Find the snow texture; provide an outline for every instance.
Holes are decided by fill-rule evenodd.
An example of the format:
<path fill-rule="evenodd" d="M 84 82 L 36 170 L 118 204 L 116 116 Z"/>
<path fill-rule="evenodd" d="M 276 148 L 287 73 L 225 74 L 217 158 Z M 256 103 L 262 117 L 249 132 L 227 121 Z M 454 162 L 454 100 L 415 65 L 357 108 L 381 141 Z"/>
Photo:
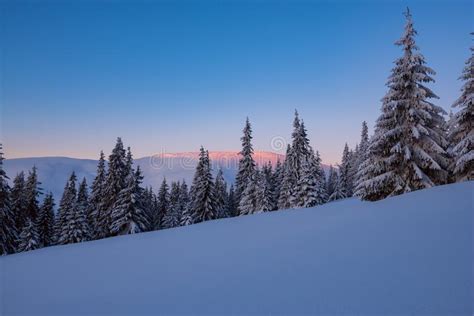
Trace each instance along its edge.
<path fill-rule="evenodd" d="M 470 181 L 418 191 L 376 202 L 362 202 L 355 199 L 347 199 L 312 208 L 274 212 L 234 218 L 227 218 L 190 226 L 43 249 L 0 257 L 0 315 L 7 315 L 191 315 L 296 315 L 300 314 L 351 315 L 471 315 L 473 311 L 473 202 L 474 182 Z"/>

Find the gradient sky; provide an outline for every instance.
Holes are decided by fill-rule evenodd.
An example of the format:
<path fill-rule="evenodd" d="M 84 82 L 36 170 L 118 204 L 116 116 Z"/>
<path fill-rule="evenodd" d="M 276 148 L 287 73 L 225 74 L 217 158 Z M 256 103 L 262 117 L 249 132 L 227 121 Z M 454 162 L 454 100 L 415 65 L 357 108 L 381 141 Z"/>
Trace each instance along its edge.
<path fill-rule="evenodd" d="M 338 162 L 345 142 L 354 147 L 359 138 L 361 121 L 367 120 L 370 129 L 379 114 L 380 100 L 386 91 L 385 84 L 394 60 L 402 53 L 393 43 L 403 33 L 404 19 L 402 12 L 408 4 L 413 13 L 418 43 L 429 65 L 437 71 L 436 83 L 430 87 L 441 97 L 436 103 L 447 109 L 458 95 L 461 83 L 458 79 L 472 43 L 469 33 L 473 31 L 474 11 L 471 1 L 177 1 L 82 1 L 1 1 L 1 103 L 0 136 L 7 158 L 33 156 L 64 156 L 97 158 L 99 150 L 111 151 L 117 136 L 121 136 L 137 158 L 159 152 L 196 151 L 201 144 L 210 150 L 239 150 L 241 131 L 246 116 L 250 117 L 254 130 L 254 147 L 259 150 L 272 150 L 272 137 L 290 138 L 294 108 L 298 109 L 307 126 L 312 146 L 320 151 L 324 163 Z"/>

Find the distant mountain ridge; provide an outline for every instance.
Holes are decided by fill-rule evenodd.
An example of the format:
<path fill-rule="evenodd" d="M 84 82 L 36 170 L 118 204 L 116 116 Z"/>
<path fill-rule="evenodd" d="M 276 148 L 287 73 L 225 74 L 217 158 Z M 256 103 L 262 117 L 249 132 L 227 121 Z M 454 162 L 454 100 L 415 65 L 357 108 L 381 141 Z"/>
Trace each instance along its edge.
<path fill-rule="evenodd" d="M 97 165 L 97 160 L 65 157 L 32 157 L 30 158 L 22 158 L 6 159 L 4 162 L 4 168 L 11 182 L 17 173 L 24 171 L 26 175 L 32 167 L 36 165 L 38 172 L 38 177 L 44 192 L 52 192 L 58 205 L 65 185 L 70 174 L 74 171 L 79 179 L 86 178 L 88 184 L 90 185 L 95 177 Z M 152 186 L 156 191 L 165 177 L 168 182 L 185 180 L 190 185 L 193 177 L 199 154 L 198 152 L 184 152 L 182 153 L 162 153 L 151 156 L 134 159 L 134 166 L 139 165 L 143 172 L 144 176 L 143 186 Z M 213 151 L 209 153 L 212 164 L 212 168 L 215 175 L 220 167 L 223 171 L 224 177 L 229 184 L 234 182 L 235 176 L 238 168 L 239 154 L 237 151 Z M 285 156 L 277 153 L 262 151 L 255 151 L 254 156 L 255 161 L 259 165 L 269 162 L 275 165 L 278 160 L 284 161 Z M 327 172 L 328 166 L 323 165 L 323 167 Z"/>

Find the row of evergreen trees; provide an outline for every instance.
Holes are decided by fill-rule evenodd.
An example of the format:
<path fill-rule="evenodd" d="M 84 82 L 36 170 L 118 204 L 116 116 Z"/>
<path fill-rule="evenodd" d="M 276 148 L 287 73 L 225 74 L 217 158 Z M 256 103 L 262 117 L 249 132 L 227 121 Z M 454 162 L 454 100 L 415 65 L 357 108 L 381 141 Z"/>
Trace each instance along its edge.
<path fill-rule="evenodd" d="M 2 254 L 31 250 L 56 244 L 69 244 L 126 234 L 130 234 L 197 223 L 209 220 L 288 208 L 307 207 L 324 203 L 327 199 L 325 176 L 320 164 L 319 154 L 314 152 L 309 143 L 304 124 L 295 113 L 293 139 L 283 163 L 278 162 L 274 168 L 269 162 L 259 168 L 253 159 L 252 130 L 248 118 L 243 131 L 241 156 L 236 182 L 236 189 L 225 182 L 222 170 L 218 170 L 214 180 L 208 151 L 201 147 L 197 166 L 190 191 L 185 182 L 172 182 L 170 188 L 165 178 L 156 194 L 151 189 L 141 187 L 143 177 L 139 166 L 134 167 L 130 147 L 126 150 L 119 137 L 106 163 L 104 153 L 100 153 L 95 180 L 89 188 L 85 178 L 79 182 L 74 172 L 69 176 L 55 215 L 55 204 L 52 194 L 48 193 L 40 206 L 39 197 L 42 193 L 35 168 L 32 169 L 26 179 L 22 171 L 13 179 L 13 188 L 9 188 L 3 167 L 3 156 L 1 155 L 0 173 L 2 206 Z"/>
<path fill-rule="evenodd" d="M 271 211 L 279 209 L 309 207 L 321 204 L 327 201 L 327 197 L 325 175 L 321 165 L 319 153 L 311 148 L 304 123 L 295 111 L 295 116 L 293 124 L 292 143 L 288 145 L 284 162 L 277 161 L 274 170 L 270 163 L 262 165 L 260 169 L 253 159 L 252 130 L 248 118 L 243 131 L 241 157 L 235 183 L 235 202 L 237 206 L 237 214 L 242 215 Z"/>
<path fill-rule="evenodd" d="M 360 142 L 353 151 L 345 144 L 340 165 L 336 168 L 331 167 L 327 179 L 321 165 L 319 153 L 311 148 L 304 123 L 295 111 L 291 144 L 287 148 L 285 160 L 273 166 L 269 163 L 257 166 L 253 157 L 252 130 L 248 118 L 243 129 L 241 156 L 234 187 L 228 188 L 221 169 L 214 180 L 208 151 L 201 147 L 198 162 L 192 184 L 189 190 L 185 182 L 172 182 L 170 188 L 165 178 L 156 195 L 152 189 L 141 187 L 143 177 L 139 166 L 134 167 L 130 147 L 126 151 L 120 137 L 106 163 L 104 153 L 100 154 L 96 176 L 89 191 L 85 178 L 78 185 L 76 176 L 73 172 L 66 184 L 56 217 L 54 211 L 54 201 L 50 192 L 39 205 L 41 191 L 35 167 L 30 171 L 27 178 L 22 172 L 16 176 L 10 190 L 3 167 L 3 154 L 0 152 L 0 254 L 26 251 L 55 244 L 65 244 L 192 224 L 215 219 L 292 208 L 312 207 L 326 202 L 356 195 L 365 200 L 375 200 L 448 182 L 474 179 L 474 108 L 474 58 L 472 53 L 461 78 L 465 81 L 461 97 L 453 104 L 460 109 L 447 123 L 443 116 L 444 110 L 429 101 L 437 96 L 423 84 L 433 81 L 434 71 L 425 65 L 424 57 L 420 54 L 414 40 L 416 34 L 410 13 L 407 9 L 405 33 L 396 44 L 403 48 L 403 56 L 397 60 L 387 83 L 389 90 L 382 101 L 382 113 L 376 122 L 374 134 L 369 140 L 367 124 L 363 122 Z"/>
<path fill-rule="evenodd" d="M 446 122 L 444 116 L 446 112 L 440 107 L 432 103 L 431 99 L 438 99 L 437 95 L 424 84 L 434 82 L 435 71 L 427 66 L 424 57 L 419 51 L 414 38 L 417 33 L 414 28 L 411 14 L 408 9 L 405 13 L 406 23 L 404 34 L 395 44 L 403 48 L 403 55 L 397 59 L 387 82 L 388 91 L 382 100 L 382 112 L 376 122 L 374 132 L 364 159 L 357 173 L 356 194 L 365 200 L 378 200 L 383 198 L 454 181 L 474 180 L 474 66 L 473 47 L 461 78 L 465 83 L 462 89 L 462 96 L 452 105 L 460 110 Z"/>

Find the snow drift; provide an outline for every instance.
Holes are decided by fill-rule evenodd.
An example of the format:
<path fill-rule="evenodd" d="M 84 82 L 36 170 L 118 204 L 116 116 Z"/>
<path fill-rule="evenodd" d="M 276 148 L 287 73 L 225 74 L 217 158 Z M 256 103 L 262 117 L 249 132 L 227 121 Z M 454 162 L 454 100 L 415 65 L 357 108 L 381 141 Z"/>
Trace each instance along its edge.
<path fill-rule="evenodd" d="M 473 202 L 474 182 L 437 187 L 373 203 L 349 199 L 309 209 L 291 210 L 214 221 L 191 226 L 80 244 L 54 247 L 0 258 L 1 274 L 0 315 L 57 315 L 220 314 L 282 314 L 421 315 L 471 315 L 473 296 Z"/>

